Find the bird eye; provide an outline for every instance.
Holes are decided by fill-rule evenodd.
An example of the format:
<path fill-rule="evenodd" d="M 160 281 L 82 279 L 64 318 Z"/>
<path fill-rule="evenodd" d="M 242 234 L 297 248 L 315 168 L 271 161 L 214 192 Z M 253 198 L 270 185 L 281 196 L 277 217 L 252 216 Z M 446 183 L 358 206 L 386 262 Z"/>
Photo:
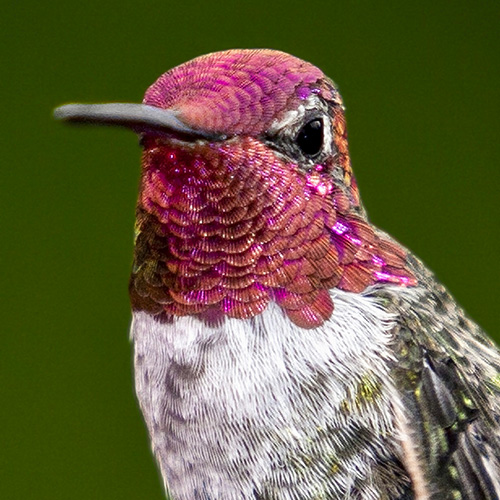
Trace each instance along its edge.
<path fill-rule="evenodd" d="M 296 139 L 297 144 L 303 153 L 307 156 L 315 156 L 320 152 L 323 145 L 323 121 L 318 118 L 310 121 L 302 127 Z"/>

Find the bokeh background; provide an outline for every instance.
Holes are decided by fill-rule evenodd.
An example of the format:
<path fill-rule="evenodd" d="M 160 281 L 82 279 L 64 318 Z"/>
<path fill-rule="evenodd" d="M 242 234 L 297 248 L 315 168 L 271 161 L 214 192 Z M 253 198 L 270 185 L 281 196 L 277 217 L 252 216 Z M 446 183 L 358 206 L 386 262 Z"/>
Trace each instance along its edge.
<path fill-rule="evenodd" d="M 167 69 L 203 53 L 234 47 L 269 47 L 285 50 L 317 64 L 339 84 L 346 103 L 352 157 L 361 192 L 372 220 L 416 252 L 438 275 L 473 318 L 498 339 L 500 127 L 500 5 L 497 0 L 440 2 L 347 1 L 311 2 L 202 2 L 198 1 L 104 2 L 98 0 L 35 2 L 7 0 L 2 7 L 0 42 L 2 75 L 0 79 L 2 163 L 0 171 L 1 236 L 0 453 L 0 499 L 22 499 L 163 499 L 163 493 L 133 393 L 127 286 L 132 250 L 132 233 L 140 151 L 133 133 L 119 130 L 66 127 L 51 120 L 51 108 L 66 102 L 140 101 L 146 87 Z"/>

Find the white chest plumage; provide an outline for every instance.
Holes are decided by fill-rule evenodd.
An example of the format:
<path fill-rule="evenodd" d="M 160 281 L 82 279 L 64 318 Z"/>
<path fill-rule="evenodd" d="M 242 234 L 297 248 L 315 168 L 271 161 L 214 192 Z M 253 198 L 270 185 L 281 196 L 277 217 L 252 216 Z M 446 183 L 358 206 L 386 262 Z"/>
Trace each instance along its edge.
<path fill-rule="evenodd" d="M 320 328 L 305 330 L 293 325 L 276 304 L 271 304 L 262 314 L 249 320 L 227 319 L 219 326 L 209 326 L 192 316 L 176 318 L 172 323 L 159 323 L 154 317 L 142 312 L 134 313 L 131 333 L 135 344 L 135 366 L 137 394 L 151 435 L 153 449 L 174 500 L 210 499 L 214 500 L 331 498 L 319 494 L 348 495 L 355 481 L 363 484 L 363 498 L 379 498 L 379 493 L 370 484 L 373 464 L 377 455 L 391 452 L 386 447 L 394 433 L 393 412 L 394 397 L 389 380 L 391 316 L 381 308 L 369 294 L 355 294 L 334 290 L 331 294 L 336 308 L 330 320 Z M 325 467 L 330 469 L 331 480 L 325 485 Z"/>

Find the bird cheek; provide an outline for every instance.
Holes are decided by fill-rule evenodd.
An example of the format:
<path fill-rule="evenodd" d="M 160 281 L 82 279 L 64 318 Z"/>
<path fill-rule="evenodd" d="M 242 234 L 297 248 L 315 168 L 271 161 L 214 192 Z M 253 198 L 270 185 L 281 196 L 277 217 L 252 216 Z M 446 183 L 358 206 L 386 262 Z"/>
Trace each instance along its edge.
<path fill-rule="evenodd" d="M 333 183 L 331 179 L 322 175 L 316 170 L 306 176 L 307 181 L 306 182 L 308 187 L 314 191 L 314 192 L 323 197 L 329 195 L 333 192 Z"/>

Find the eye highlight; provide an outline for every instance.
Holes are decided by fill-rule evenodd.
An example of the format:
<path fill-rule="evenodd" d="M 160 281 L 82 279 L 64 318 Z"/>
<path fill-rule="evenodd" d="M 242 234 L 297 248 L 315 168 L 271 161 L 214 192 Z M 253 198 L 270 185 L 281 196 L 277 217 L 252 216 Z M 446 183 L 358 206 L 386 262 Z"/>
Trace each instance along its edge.
<path fill-rule="evenodd" d="M 317 155 L 322 149 L 324 137 L 323 120 L 319 118 L 316 118 L 305 124 L 297 135 L 296 142 L 303 154 L 310 157 Z"/>

